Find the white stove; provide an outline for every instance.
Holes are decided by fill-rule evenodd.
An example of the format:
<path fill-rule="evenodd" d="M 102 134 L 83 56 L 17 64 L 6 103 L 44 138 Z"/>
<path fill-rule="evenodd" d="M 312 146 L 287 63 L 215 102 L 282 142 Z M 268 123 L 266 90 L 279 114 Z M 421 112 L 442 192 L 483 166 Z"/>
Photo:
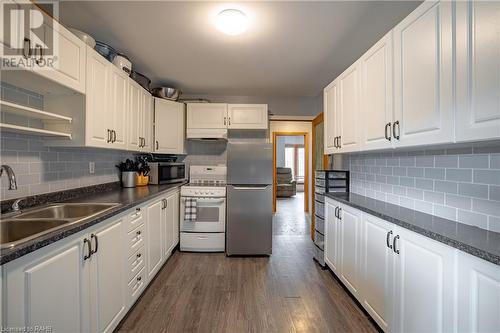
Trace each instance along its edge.
<path fill-rule="evenodd" d="M 190 183 L 181 187 L 180 234 L 180 247 L 181 251 L 201 252 L 223 252 L 225 248 L 226 197 L 226 180 L 227 170 L 226 166 L 221 165 L 217 166 L 190 166 Z M 196 201 L 196 219 L 192 220 L 185 219 L 185 214 L 186 200 L 194 200 Z"/>

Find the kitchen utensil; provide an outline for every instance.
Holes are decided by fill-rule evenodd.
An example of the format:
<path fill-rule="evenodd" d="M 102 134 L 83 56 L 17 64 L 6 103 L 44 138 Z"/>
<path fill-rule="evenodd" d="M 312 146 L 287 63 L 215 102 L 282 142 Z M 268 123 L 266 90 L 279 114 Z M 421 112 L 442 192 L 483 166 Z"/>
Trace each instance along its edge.
<path fill-rule="evenodd" d="M 93 37 L 86 33 L 77 29 L 73 28 L 69 28 L 70 31 L 81 40 L 86 44 L 93 48 L 95 47 L 96 43 L 95 39 Z"/>
<path fill-rule="evenodd" d="M 177 101 L 182 93 L 179 89 L 168 87 L 157 87 L 152 89 L 152 94 L 157 97 L 169 100 L 176 101 Z"/>
<path fill-rule="evenodd" d="M 113 64 L 124 71 L 125 71 L 129 76 L 132 70 L 132 64 L 128 57 L 125 55 L 121 53 L 117 53 L 112 62 Z"/>
<path fill-rule="evenodd" d="M 151 81 L 149 78 L 142 74 L 134 71 L 132 69 L 130 76 L 133 80 L 134 80 L 145 89 L 148 91 L 150 91 L 150 87 Z"/>
<path fill-rule="evenodd" d="M 94 48 L 95 50 L 109 61 L 112 62 L 117 54 L 116 50 L 114 49 L 110 46 L 102 42 L 96 40 L 96 44 Z"/>

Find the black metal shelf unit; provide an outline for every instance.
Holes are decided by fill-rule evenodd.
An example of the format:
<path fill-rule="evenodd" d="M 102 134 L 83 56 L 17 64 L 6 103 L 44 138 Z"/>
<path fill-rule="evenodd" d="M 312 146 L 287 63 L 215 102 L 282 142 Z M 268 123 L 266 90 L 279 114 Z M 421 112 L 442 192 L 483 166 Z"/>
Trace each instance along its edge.
<path fill-rule="evenodd" d="M 324 256 L 324 245 L 325 223 L 325 193 L 334 192 L 340 193 L 343 192 L 349 192 L 349 171 L 345 170 L 317 170 L 315 173 L 315 224 L 314 247 L 313 259 L 317 261 L 320 266 L 325 267 Z"/>

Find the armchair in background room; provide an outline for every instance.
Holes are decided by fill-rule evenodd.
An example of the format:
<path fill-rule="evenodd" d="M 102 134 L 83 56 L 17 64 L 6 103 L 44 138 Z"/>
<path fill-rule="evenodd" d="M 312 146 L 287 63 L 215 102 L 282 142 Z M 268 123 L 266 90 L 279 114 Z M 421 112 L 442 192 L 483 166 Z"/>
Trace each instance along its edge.
<path fill-rule="evenodd" d="M 276 167 L 277 189 L 277 197 L 290 197 L 296 195 L 296 181 L 293 176 L 291 168 L 281 167 Z"/>

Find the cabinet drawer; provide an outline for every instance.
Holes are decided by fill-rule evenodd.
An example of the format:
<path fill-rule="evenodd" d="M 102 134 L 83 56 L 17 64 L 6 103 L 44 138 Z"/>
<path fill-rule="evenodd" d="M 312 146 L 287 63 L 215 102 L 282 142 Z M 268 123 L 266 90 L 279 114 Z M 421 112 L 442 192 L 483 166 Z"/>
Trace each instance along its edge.
<path fill-rule="evenodd" d="M 211 252 L 220 251 L 224 251 L 225 247 L 225 233 L 180 233 L 180 251 L 202 251 Z"/>
<path fill-rule="evenodd" d="M 145 232 L 144 228 L 144 224 L 142 224 L 135 229 L 129 232 L 128 235 L 128 248 L 129 250 L 128 255 L 131 255 L 137 251 L 144 243 Z"/>
<path fill-rule="evenodd" d="M 129 282 L 128 287 L 128 291 L 130 296 L 130 300 L 132 304 L 139 296 L 140 296 L 146 285 L 146 269 L 144 268 Z"/>
<path fill-rule="evenodd" d="M 319 215 L 320 217 L 324 217 L 325 206 L 324 203 L 318 202 L 320 201 L 315 201 L 315 209 L 316 215 Z"/>
<path fill-rule="evenodd" d="M 141 246 L 135 253 L 129 257 L 128 262 L 128 277 L 127 281 L 129 281 L 140 272 L 143 267 L 144 269 L 145 263 L 145 253 L 144 246 Z"/>
<path fill-rule="evenodd" d="M 315 231 L 315 238 L 314 242 L 316 246 L 320 248 L 322 250 L 324 250 L 324 236 L 317 231 Z"/>
<path fill-rule="evenodd" d="M 315 244 L 313 247 L 313 257 L 321 266 L 325 266 L 324 255 L 324 251 L 316 246 Z"/>
<path fill-rule="evenodd" d="M 133 230 L 144 223 L 143 210 L 140 206 L 133 211 L 133 212 L 128 215 L 127 222 L 127 232 Z"/>
<path fill-rule="evenodd" d="M 316 193 L 315 194 L 315 200 L 320 202 L 324 204 L 325 202 L 325 198 L 324 194 Z"/>
<path fill-rule="evenodd" d="M 319 232 L 324 235 L 325 232 L 324 231 L 325 224 L 324 219 L 316 215 L 315 218 L 315 230 Z"/>

